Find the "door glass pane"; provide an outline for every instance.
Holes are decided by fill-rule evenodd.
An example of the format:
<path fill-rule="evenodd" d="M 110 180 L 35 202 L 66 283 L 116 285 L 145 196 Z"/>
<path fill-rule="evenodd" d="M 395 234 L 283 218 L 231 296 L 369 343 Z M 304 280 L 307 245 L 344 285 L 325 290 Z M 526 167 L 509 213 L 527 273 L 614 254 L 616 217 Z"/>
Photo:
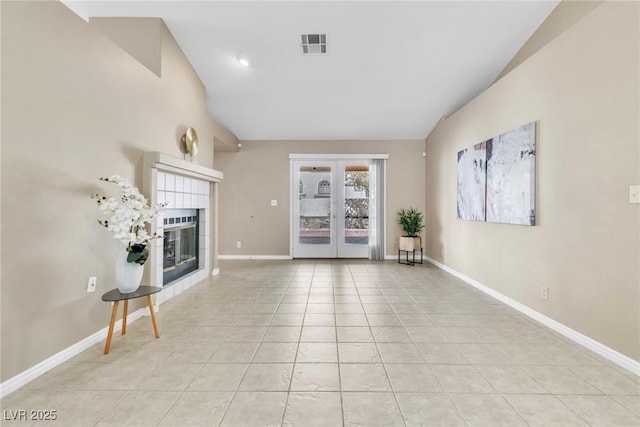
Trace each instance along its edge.
<path fill-rule="evenodd" d="M 331 195 L 332 191 L 331 172 L 331 167 L 317 167 L 305 166 L 300 168 L 299 172 L 300 180 L 298 184 L 299 188 L 299 243 L 310 245 L 327 245 L 331 243 Z"/>
<path fill-rule="evenodd" d="M 369 166 L 346 166 L 344 172 L 345 198 L 344 202 L 345 222 L 345 229 L 344 243 L 349 244 L 357 244 L 368 245 L 369 239 Z"/>

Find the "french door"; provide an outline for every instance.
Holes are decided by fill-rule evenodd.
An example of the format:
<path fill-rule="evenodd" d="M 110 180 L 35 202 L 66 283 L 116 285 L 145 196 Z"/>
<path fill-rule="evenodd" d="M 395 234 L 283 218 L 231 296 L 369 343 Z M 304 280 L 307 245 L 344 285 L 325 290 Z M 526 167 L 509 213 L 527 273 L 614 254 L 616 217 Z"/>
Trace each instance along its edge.
<path fill-rule="evenodd" d="M 369 194 L 369 160 L 292 160 L 292 257 L 297 258 L 367 258 L 369 254 L 369 221 L 370 217 Z"/>

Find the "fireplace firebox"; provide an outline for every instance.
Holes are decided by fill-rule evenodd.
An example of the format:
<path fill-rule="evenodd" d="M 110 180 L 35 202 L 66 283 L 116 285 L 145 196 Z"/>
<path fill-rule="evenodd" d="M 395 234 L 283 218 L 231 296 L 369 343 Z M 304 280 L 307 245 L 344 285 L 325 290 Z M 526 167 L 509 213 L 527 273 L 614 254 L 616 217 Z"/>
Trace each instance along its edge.
<path fill-rule="evenodd" d="M 199 213 L 197 209 L 169 209 L 164 211 L 164 241 L 163 264 L 163 285 L 166 285 L 198 269 L 199 263 Z"/>

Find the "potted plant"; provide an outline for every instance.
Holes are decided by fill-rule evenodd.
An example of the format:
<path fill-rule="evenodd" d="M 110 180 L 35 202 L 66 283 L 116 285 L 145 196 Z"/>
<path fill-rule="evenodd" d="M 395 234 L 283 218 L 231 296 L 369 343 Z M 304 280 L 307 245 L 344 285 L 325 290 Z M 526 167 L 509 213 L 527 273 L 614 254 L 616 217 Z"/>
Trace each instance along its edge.
<path fill-rule="evenodd" d="M 398 222 L 402 227 L 405 234 L 400 237 L 399 245 L 399 249 L 403 251 L 412 251 L 421 249 L 421 242 L 420 233 L 424 227 L 423 222 L 423 214 L 415 208 L 411 208 L 406 210 L 401 208 L 398 212 Z"/>
<path fill-rule="evenodd" d="M 139 287 L 143 273 L 143 266 L 149 255 L 148 245 L 150 241 L 161 236 L 155 234 L 151 235 L 147 233 L 147 225 L 163 210 L 164 204 L 150 207 L 145 197 L 140 194 L 139 190 L 122 177 L 115 175 L 108 178 L 99 178 L 99 180 L 115 184 L 119 186 L 122 193 L 121 198 L 109 197 L 94 193 L 90 197 L 95 200 L 102 213 L 110 217 L 106 219 L 99 219 L 98 223 L 113 233 L 115 239 L 120 240 L 126 253 L 119 255 L 116 259 L 116 282 L 121 293 L 132 293 Z"/>

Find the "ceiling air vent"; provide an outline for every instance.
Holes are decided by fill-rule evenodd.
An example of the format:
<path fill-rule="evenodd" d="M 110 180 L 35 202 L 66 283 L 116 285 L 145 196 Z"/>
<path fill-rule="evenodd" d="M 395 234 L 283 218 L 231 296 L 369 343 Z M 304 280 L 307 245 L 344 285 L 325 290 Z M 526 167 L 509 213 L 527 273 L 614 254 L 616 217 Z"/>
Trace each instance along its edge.
<path fill-rule="evenodd" d="M 301 39 L 302 53 L 306 55 L 309 54 L 318 55 L 322 55 L 327 53 L 326 34 L 302 34 Z"/>

